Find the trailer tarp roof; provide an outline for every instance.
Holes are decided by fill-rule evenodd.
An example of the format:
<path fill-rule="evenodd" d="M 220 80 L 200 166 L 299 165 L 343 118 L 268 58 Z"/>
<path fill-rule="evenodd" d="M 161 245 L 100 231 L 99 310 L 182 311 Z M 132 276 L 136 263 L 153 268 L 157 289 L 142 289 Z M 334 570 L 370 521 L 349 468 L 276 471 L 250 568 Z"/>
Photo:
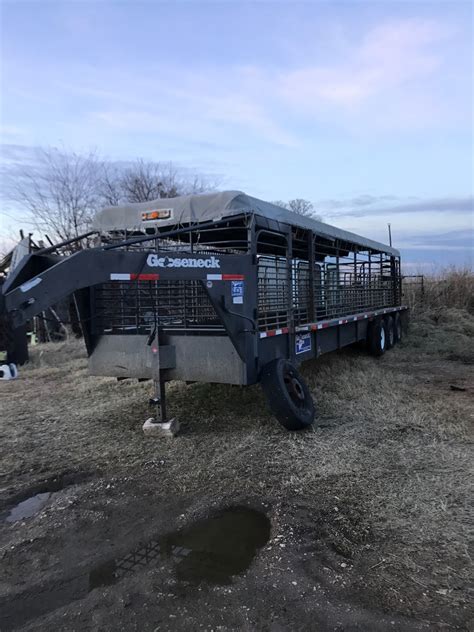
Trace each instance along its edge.
<path fill-rule="evenodd" d="M 309 229 L 322 236 L 356 244 L 362 247 L 399 256 L 399 251 L 394 248 L 308 217 L 303 216 L 271 203 L 247 195 L 239 191 L 226 191 L 217 193 L 182 196 L 173 198 L 162 198 L 157 200 L 105 208 L 96 214 L 93 224 L 93 229 L 101 231 L 128 230 L 142 230 L 146 227 L 159 226 L 159 227 L 219 220 L 223 218 L 243 213 L 251 213 L 283 223 Z M 143 221 L 142 213 L 156 210 L 170 210 L 170 218 Z"/>

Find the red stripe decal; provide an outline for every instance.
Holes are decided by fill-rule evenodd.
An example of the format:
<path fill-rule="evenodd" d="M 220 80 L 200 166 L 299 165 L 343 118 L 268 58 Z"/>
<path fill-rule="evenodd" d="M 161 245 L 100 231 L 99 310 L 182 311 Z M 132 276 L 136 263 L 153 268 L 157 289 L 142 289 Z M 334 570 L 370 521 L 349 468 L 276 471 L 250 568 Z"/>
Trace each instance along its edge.
<path fill-rule="evenodd" d="M 244 280 L 244 275 L 236 274 L 223 274 L 222 276 L 222 280 Z"/>
<path fill-rule="evenodd" d="M 137 280 L 148 281 L 159 280 L 159 274 L 155 274 L 151 273 L 149 274 L 131 274 L 130 277 L 131 280 Z"/>

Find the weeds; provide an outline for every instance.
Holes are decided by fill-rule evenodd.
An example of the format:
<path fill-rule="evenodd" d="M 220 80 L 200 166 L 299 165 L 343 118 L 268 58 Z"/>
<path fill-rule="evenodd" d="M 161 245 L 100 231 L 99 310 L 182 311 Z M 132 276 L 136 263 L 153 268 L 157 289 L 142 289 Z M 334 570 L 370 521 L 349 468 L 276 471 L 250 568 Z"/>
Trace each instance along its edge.
<path fill-rule="evenodd" d="M 474 316 L 474 275 L 471 269 L 465 268 L 448 268 L 435 275 L 423 275 L 423 279 L 412 283 L 404 282 L 404 299 L 414 312 L 432 311 L 441 313 L 451 309 L 463 310 Z"/>

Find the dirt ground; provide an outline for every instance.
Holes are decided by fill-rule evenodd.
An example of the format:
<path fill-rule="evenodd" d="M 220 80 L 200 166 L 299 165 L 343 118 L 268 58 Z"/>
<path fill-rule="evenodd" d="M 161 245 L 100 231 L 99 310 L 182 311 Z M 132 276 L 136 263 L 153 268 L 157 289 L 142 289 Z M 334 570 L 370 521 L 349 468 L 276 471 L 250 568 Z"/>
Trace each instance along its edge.
<path fill-rule="evenodd" d="M 472 438 L 474 383 L 474 318 L 459 310 L 424 315 L 414 322 L 404 342 L 378 360 L 355 348 L 329 355 L 303 368 L 318 408 L 317 424 L 307 432 L 288 433 L 269 415 L 260 389 L 174 383 L 169 386 L 169 407 L 182 423 L 182 434 L 171 440 L 144 438 L 140 427 L 149 415 L 147 383 L 88 377 L 82 345 L 76 342 L 37 347 L 16 381 L 0 383 L 0 442 L 1 464 L 0 499 L 0 630 L 259 630 L 366 631 L 403 630 L 468 630 L 473 621 L 469 603 L 472 566 L 469 551 Z M 233 506 L 250 508 L 270 521 L 270 539 L 249 554 L 249 570 L 237 569 L 227 581 L 191 579 L 179 572 L 176 555 L 180 535 L 198 521 Z M 6 519 L 13 507 L 33 494 L 54 491 L 36 515 L 12 523 Z M 154 555 L 159 542 L 177 530 L 171 555 Z M 131 567 L 112 582 L 107 581 L 124 560 L 132 560 Z"/>

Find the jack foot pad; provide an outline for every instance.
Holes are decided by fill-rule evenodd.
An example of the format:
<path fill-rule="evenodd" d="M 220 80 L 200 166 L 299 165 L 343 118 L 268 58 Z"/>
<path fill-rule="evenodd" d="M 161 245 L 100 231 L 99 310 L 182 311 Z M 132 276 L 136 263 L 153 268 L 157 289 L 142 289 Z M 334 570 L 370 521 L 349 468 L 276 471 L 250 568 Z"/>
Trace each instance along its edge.
<path fill-rule="evenodd" d="M 143 431 L 146 437 L 147 436 L 158 438 L 163 437 L 174 437 L 179 431 L 180 425 L 177 419 L 173 418 L 167 422 L 157 422 L 153 417 L 147 419 L 143 426 Z"/>

